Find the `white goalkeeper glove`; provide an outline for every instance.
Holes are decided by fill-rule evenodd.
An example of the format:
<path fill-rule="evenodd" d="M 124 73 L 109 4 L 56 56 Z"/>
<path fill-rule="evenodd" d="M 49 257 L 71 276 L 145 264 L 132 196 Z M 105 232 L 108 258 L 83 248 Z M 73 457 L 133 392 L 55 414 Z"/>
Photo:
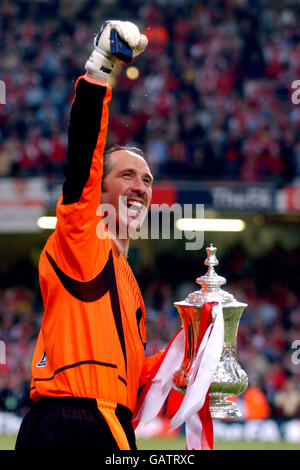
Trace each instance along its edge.
<path fill-rule="evenodd" d="M 131 51 L 133 58 L 143 52 L 148 43 L 147 37 L 143 34 L 141 34 L 137 26 L 131 22 L 125 21 L 111 20 L 104 23 L 94 40 L 94 49 L 85 65 L 85 69 L 95 75 L 102 78 L 109 78 L 111 72 L 117 60 L 122 60 L 117 58 L 117 56 L 112 54 L 111 45 L 111 31 L 115 30 L 121 40 L 124 41 Z"/>

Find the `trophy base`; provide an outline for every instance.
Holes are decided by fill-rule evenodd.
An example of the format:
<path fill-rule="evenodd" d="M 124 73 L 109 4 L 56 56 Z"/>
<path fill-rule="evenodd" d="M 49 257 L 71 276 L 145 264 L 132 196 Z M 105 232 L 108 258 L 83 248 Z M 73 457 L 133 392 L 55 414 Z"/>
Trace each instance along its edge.
<path fill-rule="evenodd" d="M 222 397 L 218 396 L 210 396 L 210 411 L 212 419 L 237 419 L 242 417 L 242 416 L 237 406 L 234 402 L 224 399 L 224 394 Z"/>

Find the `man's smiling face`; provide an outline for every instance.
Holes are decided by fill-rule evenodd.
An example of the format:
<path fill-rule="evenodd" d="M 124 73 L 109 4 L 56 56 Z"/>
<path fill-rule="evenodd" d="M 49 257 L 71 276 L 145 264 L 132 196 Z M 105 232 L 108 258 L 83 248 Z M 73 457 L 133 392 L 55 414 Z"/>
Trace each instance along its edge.
<path fill-rule="evenodd" d="M 115 222 L 118 233 L 125 230 L 127 234 L 130 229 L 134 230 L 138 230 L 142 223 L 146 215 L 151 202 L 152 194 L 152 183 L 153 179 L 147 163 L 143 157 L 132 151 L 126 150 L 116 150 L 109 155 L 109 170 L 103 182 L 101 198 L 101 204 L 110 205 L 114 207 L 116 218 Z"/>

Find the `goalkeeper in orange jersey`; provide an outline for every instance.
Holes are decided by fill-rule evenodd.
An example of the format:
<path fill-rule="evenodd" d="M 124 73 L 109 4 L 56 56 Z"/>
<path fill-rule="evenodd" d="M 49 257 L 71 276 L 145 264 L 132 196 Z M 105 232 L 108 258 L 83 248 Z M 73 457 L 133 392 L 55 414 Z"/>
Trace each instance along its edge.
<path fill-rule="evenodd" d="M 86 72 L 76 83 L 69 121 L 66 176 L 61 196 L 57 204 L 57 223 L 55 231 L 49 238 L 40 257 L 39 277 L 44 307 L 43 318 L 32 361 L 32 378 L 30 394 L 34 404 L 22 421 L 15 449 L 80 449 L 99 450 L 136 449 L 132 419 L 142 378 L 149 369 L 149 361 L 145 360 L 145 308 L 140 290 L 126 258 L 128 252 L 130 227 L 138 228 L 150 205 L 152 192 L 152 176 L 148 166 L 140 151 L 131 147 L 115 147 L 104 153 L 108 120 L 108 106 L 112 93 L 107 81 L 116 62 L 127 61 L 127 51 L 134 57 L 144 51 L 148 40 L 134 24 L 126 21 L 107 21 L 94 39 L 94 49 L 85 66 Z M 120 44 L 122 49 L 113 54 L 111 47 Z M 99 214 L 99 202 L 109 214 Z"/>

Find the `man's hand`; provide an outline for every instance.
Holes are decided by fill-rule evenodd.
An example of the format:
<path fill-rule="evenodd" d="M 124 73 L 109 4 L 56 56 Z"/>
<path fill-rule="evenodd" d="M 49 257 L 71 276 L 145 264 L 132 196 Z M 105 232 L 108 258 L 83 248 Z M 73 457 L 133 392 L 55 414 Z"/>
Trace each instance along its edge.
<path fill-rule="evenodd" d="M 94 40 L 94 49 L 91 55 L 85 65 L 86 71 L 100 78 L 108 79 L 116 61 L 121 61 L 116 56 L 112 55 L 111 44 L 111 30 L 115 30 L 120 38 L 131 49 L 133 58 L 143 52 L 148 43 L 147 37 L 143 34 L 141 34 L 137 26 L 129 21 L 123 21 L 111 20 L 104 23 Z"/>

